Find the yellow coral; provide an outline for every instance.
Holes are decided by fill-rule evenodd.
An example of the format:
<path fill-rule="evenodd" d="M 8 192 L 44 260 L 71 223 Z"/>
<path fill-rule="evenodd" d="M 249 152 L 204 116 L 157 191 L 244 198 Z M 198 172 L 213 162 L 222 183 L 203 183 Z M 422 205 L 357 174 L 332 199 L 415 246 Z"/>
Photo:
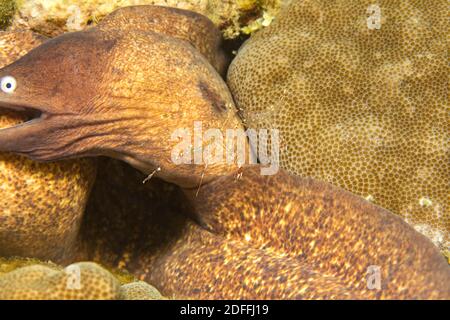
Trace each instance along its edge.
<path fill-rule="evenodd" d="M 274 18 L 274 16 L 273 16 L 267 12 L 264 12 L 262 17 L 250 23 L 249 25 L 242 28 L 242 32 L 245 34 L 250 34 L 264 27 L 266 27 L 270 25 Z"/>
<path fill-rule="evenodd" d="M 236 3 L 239 9 L 247 11 L 252 10 L 258 4 L 258 0 L 236 0 Z"/>

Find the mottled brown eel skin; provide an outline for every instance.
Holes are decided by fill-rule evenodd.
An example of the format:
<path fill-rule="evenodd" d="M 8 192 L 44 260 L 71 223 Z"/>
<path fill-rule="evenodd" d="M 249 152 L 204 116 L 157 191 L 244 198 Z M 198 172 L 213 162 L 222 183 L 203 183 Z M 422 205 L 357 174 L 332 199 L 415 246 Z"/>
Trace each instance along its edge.
<path fill-rule="evenodd" d="M 97 26 L 86 31 L 66 34 L 46 42 L 12 64 L 0 70 L 0 79 L 11 75 L 16 81 L 16 89 L 0 93 L 0 107 L 20 111 L 40 113 L 40 117 L 20 125 L 0 130 L 0 151 L 13 152 L 38 161 L 49 161 L 81 157 L 106 156 L 125 161 L 146 174 L 155 172 L 158 177 L 179 186 L 190 200 L 195 216 L 173 221 L 180 224 L 178 233 L 157 250 L 131 252 L 128 257 L 134 273 L 141 274 L 166 295 L 179 298 L 310 299 L 380 298 L 385 299 L 450 299 L 450 268 L 432 243 L 395 215 L 339 188 L 314 180 L 293 176 L 281 170 L 274 176 L 262 176 L 258 165 L 250 165 L 239 168 L 236 164 L 176 165 L 171 161 L 171 151 L 179 141 L 170 137 L 177 128 L 193 128 L 193 121 L 202 121 L 204 131 L 210 128 L 243 128 L 236 113 L 231 95 L 219 74 L 224 68 L 223 56 L 214 53 L 218 48 L 217 38 L 207 32 L 216 32 L 209 20 L 191 12 L 150 6 L 119 9 Z M 367 286 L 370 266 L 378 266 L 381 273 L 381 290 Z"/>

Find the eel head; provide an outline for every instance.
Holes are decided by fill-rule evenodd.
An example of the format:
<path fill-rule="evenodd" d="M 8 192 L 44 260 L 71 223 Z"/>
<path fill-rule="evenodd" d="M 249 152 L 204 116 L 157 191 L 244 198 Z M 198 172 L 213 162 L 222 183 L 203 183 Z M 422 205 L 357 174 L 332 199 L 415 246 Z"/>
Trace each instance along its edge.
<path fill-rule="evenodd" d="M 189 187 L 198 184 L 201 175 L 207 182 L 209 175 L 218 176 L 229 170 L 228 165 L 218 164 L 208 166 L 208 171 L 203 175 L 205 166 L 187 162 L 179 165 L 173 161 L 173 150 L 181 141 L 174 134 L 182 129 L 193 132 L 195 123 L 201 122 L 205 131 L 211 128 L 218 129 L 241 128 L 242 124 L 236 113 L 232 97 L 224 81 L 203 55 L 188 42 L 168 35 L 152 32 L 91 29 L 85 31 L 65 34 L 44 43 L 13 63 L 0 70 L 0 109 L 9 109 L 24 113 L 29 121 L 0 130 L 0 151 L 17 153 L 38 161 L 49 161 L 88 156 L 109 156 L 125 161 L 145 173 L 151 173 L 158 168 L 158 176 L 168 181 Z"/>
<path fill-rule="evenodd" d="M 89 33 L 80 33 L 64 35 L 46 42 L 31 51 L 20 59 L 0 70 L 0 109 L 9 109 L 25 115 L 28 121 L 17 125 L 0 130 L 0 151 L 12 152 L 24 155 L 36 160 L 45 161 L 73 157 L 84 154 L 88 154 L 97 137 L 94 133 L 105 117 L 96 117 L 98 110 L 93 104 L 99 105 L 99 101 L 95 101 L 97 97 L 98 85 L 101 81 L 102 56 L 105 56 L 114 44 L 114 41 L 99 41 Z M 86 127 L 90 125 L 93 127 L 87 132 Z"/>

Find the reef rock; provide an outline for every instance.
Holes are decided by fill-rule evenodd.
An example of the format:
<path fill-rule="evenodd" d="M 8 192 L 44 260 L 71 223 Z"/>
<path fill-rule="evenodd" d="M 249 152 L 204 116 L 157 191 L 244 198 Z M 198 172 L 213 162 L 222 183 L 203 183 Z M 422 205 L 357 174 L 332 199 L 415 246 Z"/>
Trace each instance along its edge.
<path fill-rule="evenodd" d="M 280 129 L 280 166 L 300 176 L 309 176 L 338 185 L 402 216 L 418 230 L 428 236 L 445 252 L 450 246 L 450 221 L 448 189 L 449 173 L 449 143 L 448 76 L 446 30 L 448 30 L 446 1 L 421 1 L 379 1 L 351 0 L 334 2 L 326 0 L 295 1 L 278 15 L 276 20 L 268 27 L 254 34 L 242 47 L 229 69 L 228 82 L 247 128 Z"/>
<path fill-rule="evenodd" d="M 79 31 L 99 21 L 104 16 L 118 8 L 133 5 L 160 5 L 195 11 L 207 16 L 218 26 L 222 29 L 226 38 L 235 38 L 242 32 L 249 33 L 269 23 L 287 0 L 242 0 L 234 1 L 212 0 L 82 0 L 75 1 L 57 0 L 23 0 L 18 3 L 12 0 L 8 0 L 4 5 L 5 19 L 7 22 L 11 14 L 11 7 L 16 8 L 16 14 L 12 23 L 14 28 L 30 29 L 46 35 L 53 36 L 69 31 Z M 0 4 L 0 13 L 2 9 Z"/>

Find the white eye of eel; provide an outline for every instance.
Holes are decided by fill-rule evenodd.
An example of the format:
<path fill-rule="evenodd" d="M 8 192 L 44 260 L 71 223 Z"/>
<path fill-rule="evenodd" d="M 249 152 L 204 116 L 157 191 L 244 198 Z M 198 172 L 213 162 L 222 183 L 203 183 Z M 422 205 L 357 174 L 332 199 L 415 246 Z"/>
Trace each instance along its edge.
<path fill-rule="evenodd" d="M 16 88 L 17 84 L 16 80 L 14 77 L 10 76 L 5 76 L 1 78 L 0 83 L 0 87 L 3 92 L 6 93 L 10 94 L 14 92 Z"/>

